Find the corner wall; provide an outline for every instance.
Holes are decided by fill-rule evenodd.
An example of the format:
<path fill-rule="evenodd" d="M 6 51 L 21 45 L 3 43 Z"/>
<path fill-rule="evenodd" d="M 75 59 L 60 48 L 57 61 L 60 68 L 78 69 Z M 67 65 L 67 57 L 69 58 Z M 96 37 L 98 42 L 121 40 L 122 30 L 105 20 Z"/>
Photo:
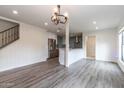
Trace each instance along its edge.
<path fill-rule="evenodd" d="M 48 38 L 56 38 L 56 35 L 52 33 L 50 33 L 45 30 L 28 24 L 22 23 L 20 23 L 20 39 L 9 45 L 2 49 L 0 49 L 0 72 L 3 71 L 19 67 L 35 63 L 39 62 L 46 61 L 46 60 L 48 57 Z"/>
<path fill-rule="evenodd" d="M 83 39 L 84 37 L 83 41 L 84 45 L 83 43 L 84 49 L 84 58 L 86 58 L 86 40 L 87 36 L 96 36 L 96 60 L 109 61 L 113 62 L 117 62 L 118 60 L 118 34 L 116 29 L 109 29 L 107 30 L 100 31 L 90 32 L 84 32 L 83 35 Z"/>

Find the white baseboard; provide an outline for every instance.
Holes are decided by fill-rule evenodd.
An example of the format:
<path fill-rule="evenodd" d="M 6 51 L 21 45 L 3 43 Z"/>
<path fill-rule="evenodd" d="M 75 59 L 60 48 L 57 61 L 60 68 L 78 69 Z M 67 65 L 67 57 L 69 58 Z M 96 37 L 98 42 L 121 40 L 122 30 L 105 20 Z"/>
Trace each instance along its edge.
<path fill-rule="evenodd" d="M 124 72 L 124 62 L 120 61 L 117 62 L 121 70 Z"/>

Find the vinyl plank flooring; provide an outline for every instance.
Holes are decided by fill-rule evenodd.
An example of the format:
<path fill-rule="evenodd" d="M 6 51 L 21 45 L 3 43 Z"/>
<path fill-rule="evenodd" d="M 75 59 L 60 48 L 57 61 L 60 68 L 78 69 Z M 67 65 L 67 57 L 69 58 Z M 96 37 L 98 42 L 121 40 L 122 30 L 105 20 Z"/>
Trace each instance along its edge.
<path fill-rule="evenodd" d="M 82 59 L 79 61 L 69 66 L 71 67 L 67 68 L 59 64 L 58 59 L 59 58 L 55 58 L 48 61 L 34 64 L 27 66 L 18 68 L 0 73 L 0 87 L 3 88 L 123 88 L 124 86 L 124 74 L 120 69 L 117 64 L 108 62 L 96 61 L 94 60 Z"/>

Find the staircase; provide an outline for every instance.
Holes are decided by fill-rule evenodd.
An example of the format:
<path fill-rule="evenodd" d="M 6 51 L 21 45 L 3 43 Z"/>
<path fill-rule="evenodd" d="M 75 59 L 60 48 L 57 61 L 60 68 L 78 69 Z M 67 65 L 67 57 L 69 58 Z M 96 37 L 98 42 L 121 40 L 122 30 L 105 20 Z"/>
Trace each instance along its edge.
<path fill-rule="evenodd" d="M 15 26 L 0 32 L 0 49 L 10 44 L 19 39 L 19 25 L 17 25 Z"/>

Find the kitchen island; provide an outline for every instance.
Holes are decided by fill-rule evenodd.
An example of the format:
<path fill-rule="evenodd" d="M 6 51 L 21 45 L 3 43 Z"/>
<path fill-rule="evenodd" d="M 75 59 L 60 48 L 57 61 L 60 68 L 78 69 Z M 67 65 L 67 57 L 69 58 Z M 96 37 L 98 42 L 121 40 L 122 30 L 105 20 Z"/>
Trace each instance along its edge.
<path fill-rule="evenodd" d="M 83 58 L 83 48 L 77 48 L 73 49 L 71 48 L 69 49 L 68 58 L 68 66 L 72 64 L 73 63 L 74 63 Z M 65 60 L 65 48 L 59 48 L 59 61 L 61 65 L 66 65 L 64 64 Z"/>

